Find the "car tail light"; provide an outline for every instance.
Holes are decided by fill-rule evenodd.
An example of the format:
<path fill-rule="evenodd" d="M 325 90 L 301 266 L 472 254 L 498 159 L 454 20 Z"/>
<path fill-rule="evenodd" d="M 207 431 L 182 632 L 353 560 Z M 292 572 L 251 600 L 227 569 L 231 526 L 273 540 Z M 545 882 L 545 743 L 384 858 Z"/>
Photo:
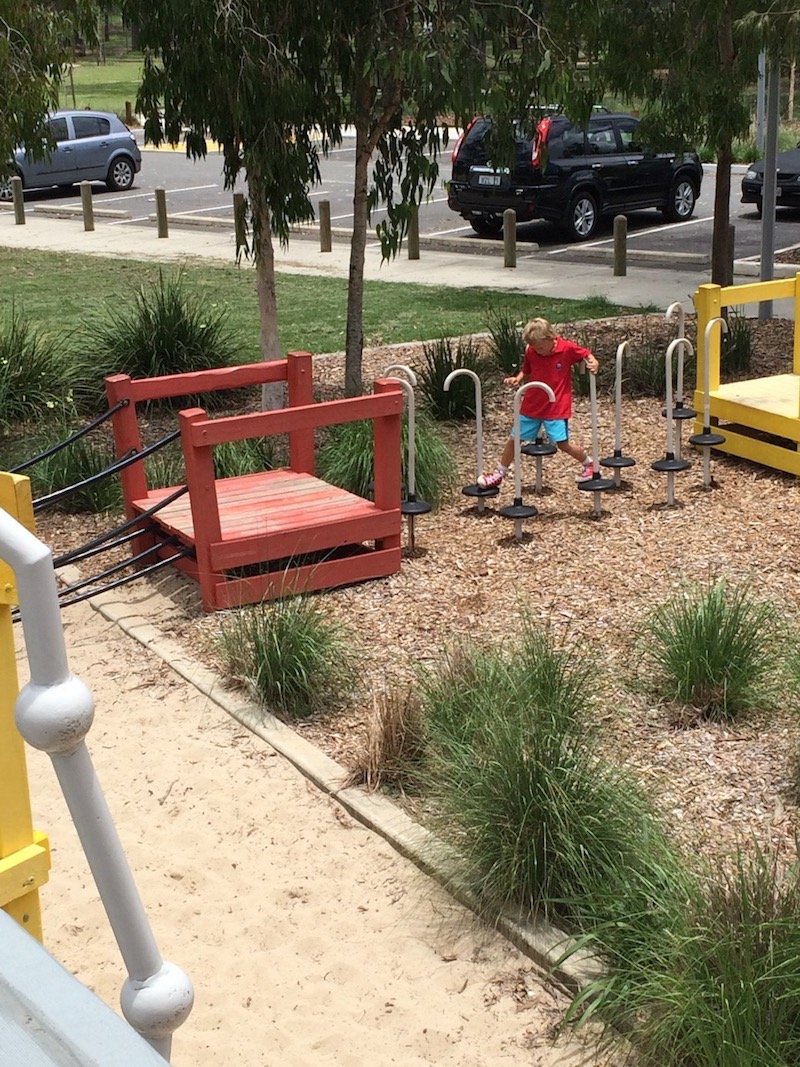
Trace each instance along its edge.
<path fill-rule="evenodd" d="M 547 144 L 552 123 L 550 118 L 543 118 L 537 125 L 532 144 L 531 165 L 535 168 L 541 166 L 543 151 Z"/>
<path fill-rule="evenodd" d="M 454 146 L 451 156 L 451 163 L 455 163 L 457 159 L 460 150 L 464 142 L 472 127 L 477 120 L 477 118 L 473 118 L 462 133 L 459 136 Z"/>

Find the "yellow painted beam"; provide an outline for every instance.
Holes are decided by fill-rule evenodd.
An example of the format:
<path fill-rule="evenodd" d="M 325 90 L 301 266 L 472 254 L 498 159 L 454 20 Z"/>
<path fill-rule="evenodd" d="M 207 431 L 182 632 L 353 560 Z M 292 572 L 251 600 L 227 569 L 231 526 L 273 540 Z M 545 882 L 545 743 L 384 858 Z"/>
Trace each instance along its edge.
<path fill-rule="evenodd" d="M 4 910 L 41 941 L 42 931 L 38 887 L 46 881 L 50 863 L 49 848 L 46 836 L 33 831 L 24 745 L 14 723 L 14 710 L 18 688 L 14 635 L 10 607 L 17 602 L 13 573 L 6 563 L 0 561 L 0 899 Z M 34 522 L 29 479 L 0 472 L 0 506 L 33 532 Z"/>
<path fill-rule="evenodd" d="M 715 450 L 800 477 L 800 453 L 791 449 L 731 431 L 729 427 L 723 425 L 715 428 L 726 437 L 725 445 L 715 446 Z"/>

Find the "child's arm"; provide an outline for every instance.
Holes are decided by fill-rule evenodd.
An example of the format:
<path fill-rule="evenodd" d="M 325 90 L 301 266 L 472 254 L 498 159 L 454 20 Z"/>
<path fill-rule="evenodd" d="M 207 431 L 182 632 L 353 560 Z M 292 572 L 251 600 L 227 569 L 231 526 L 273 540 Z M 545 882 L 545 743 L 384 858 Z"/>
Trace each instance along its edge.
<path fill-rule="evenodd" d="M 515 375 L 504 378 L 504 384 L 511 386 L 517 387 L 524 381 L 526 376 L 522 369 Z"/>
<path fill-rule="evenodd" d="M 590 373 L 595 374 L 598 372 L 599 366 L 599 362 L 594 354 L 590 352 L 584 359 L 585 364 Z"/>

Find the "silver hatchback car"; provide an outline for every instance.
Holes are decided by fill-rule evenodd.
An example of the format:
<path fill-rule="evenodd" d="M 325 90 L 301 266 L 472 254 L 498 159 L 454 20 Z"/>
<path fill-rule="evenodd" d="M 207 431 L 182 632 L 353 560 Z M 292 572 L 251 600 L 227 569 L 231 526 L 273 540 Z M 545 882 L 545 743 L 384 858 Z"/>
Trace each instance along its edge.
<path fill-rule="evenodd" d="M 9 201 L 12 197 L 11 177 L 19 175 L 25 189 L 57 186 L 68 188 L 80 180 L 103 181 L 111 190 L 128 190 L 133 184 L 135 175 L 141 169 L 141 153 L 133 135 L 123 122 L 113 113 L 75 110 L 55 112 L 49 116 L 46 125 L 51 146 L 43 159 L 34 160 L 23 147 L 17 148 L 5 174 L 0 176 L 0 201 Z"/>

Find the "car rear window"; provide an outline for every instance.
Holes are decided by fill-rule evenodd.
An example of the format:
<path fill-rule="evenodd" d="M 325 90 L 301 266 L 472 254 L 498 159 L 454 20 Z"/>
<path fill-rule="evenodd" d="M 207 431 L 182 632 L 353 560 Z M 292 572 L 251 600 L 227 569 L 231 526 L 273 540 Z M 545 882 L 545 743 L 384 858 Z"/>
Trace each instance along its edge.
<path fill-rule="evenodd" d="M 565 123 L 555 134 L 551 134 L 549 145 L 550 159 L 572 158 L 586 154 L 585 131 L 569 123 Z"/>
<path fill-rule="evenodd" d="M 97 136 L 103 136 L 109 134 L 110 130 L 110 123 L 108 120 L 98 116 L 73 116 L 73 122 L 75 133 L 75 137 L 79 139 Z"/>

